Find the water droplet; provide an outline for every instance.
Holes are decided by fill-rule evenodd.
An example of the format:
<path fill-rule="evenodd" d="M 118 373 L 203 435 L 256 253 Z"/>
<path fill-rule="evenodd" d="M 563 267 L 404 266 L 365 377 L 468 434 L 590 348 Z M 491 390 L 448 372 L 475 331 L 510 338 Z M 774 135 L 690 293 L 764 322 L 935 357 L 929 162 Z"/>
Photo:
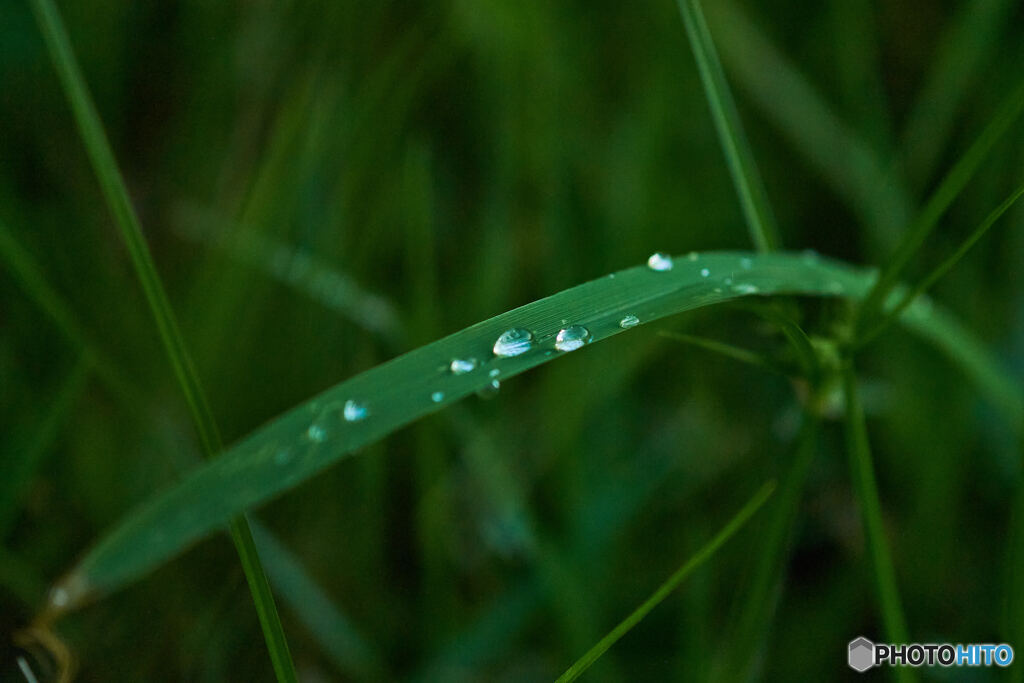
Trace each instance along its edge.
<path fill-rule="evenodd" d="M 732 291 L 736 293 L 743 294 L 755 294 L 759 292 L 759 288 L 755 285 L 747 283 L 741 283 L 732 287 Z"/>
<path fill-rule="evenodd" d="M 619 324 L 620 327 L 624 329 L 628 329 L 636 326 L 640 324 L 640 321 L 638 317 L 634 315 L 628 315 L 623 317 Z"/>
<path fill-rule="evenodd" d="M 498 376 L 500 373 L 500 369 L 496 368 L 494 368 L 489 372 L 489 376 L 493 378 Z"/>
<path fill-rule="evenodd" d="M 500 391 L 500 381 L 497 379 L 492 379 L 487 385 L 476 392 L 479 397 L 484 398 L 492 398 Z"/>
<path fill-rule="evenodd" d="M 555 349 L 565 352 L 573 351 L 580 348 L 590 341 L 591 336 L 589 330 L 582 326 L 578 325 L 574 325 L 560 330 L 556 337 Z"/>
<path fill-rule="evenodd" d="M 705 277 L 706 278 L 710 276 L 710 270 L 707 268 L 702 268 L 700 272 L 701 277 Z"/>
<path fill-rule="evenodd" d="M 444 393 L 440 391 L 436 391 L 431 394 L 431 400 L 435 403 L 441 402 L 444 398 Z"/>
<path fill-rule="evenodd" d="M 727 285 L 727 286 L 732 284 L 734 280 L 730 277 L 726 277 L 723 282 L 723 284 Z"/>
<path fill-rule="evenodd" d="M 326 430 L 321 426 L 315 423 L 314 422 L 307 430 L 306 434 L 307 438 L 314 442 L 319 443 L 323 442 L 326 437 Z"/>
<path fill-rule="evenodd" d="M 468 373 L 472 371 L 477 367 L 478 363 L 476 358 L 457 359 L 459 358 L 451 360 L 449 367 L 451 374 L 460 375 Z"/>
<path fill-rule="evenodd" d="M 616 276 L 615 272 L 608 275 L 609 280 L 610 279 L 614 279 Z"/>
<path fill-rule="evenodd" d="M 740 260 L 740 265 L 742 269 L 746 270 L 750 270 L 753 266 L 753 262 L 751 258 L 747 257 L 742 257 Z"/>
<path fill-rule="evenodd" d="M 698 260 L 699 256 L 697 252 L 693 251 L 692 251 L 687 254 L 687 259 L 690 261 L 694 261 Z"/>
<path fill-rule="evenodd" d="M 496 356 L 503 357 L 512 357 L 517 356 L 526 352 L 532 347 L 533 339 L 533 335 L 530 331 L 523 328 L 513 328 L 502 333 L 496 341 L 493 347 L 493 352 Z"/>
<path fill-rule="evenodd" d="M 658 252 L 653 254 L 648 258 L 647 265 L 651 270 L 658 271 L 667 271 L 673 269 L 673 261 L 671 256 L 663 253 Z"/>
<path fill-rule="evenodd" d="M 367 408 L 362 404 L 354 400 L 347 400 L 344 405 L 343 414 L 345 420 L 349 422 L 354 422 L 364 419 L 367 415 Z"/>
<path fill-rule="evenodd" d="M 50 604 L 59 608 L 66 606 L 69 602 L 69 593 L 64 589 L 59 587 L 52 590 L 49 597 Z"/>
<path fill-rule="evenodd" d="M 278 450 L 274 456 L 274 462 L 279 465 L 284 465 L 292 460 L 293 454 L 291 450 L 287 448 L 283 448 Z"/>

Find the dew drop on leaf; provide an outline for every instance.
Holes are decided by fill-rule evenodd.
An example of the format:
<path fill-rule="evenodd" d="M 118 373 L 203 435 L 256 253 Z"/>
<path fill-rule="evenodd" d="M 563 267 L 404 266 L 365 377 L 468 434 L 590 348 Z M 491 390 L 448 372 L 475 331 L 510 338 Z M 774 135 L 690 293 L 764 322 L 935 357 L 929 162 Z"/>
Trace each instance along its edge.
<path fill-rule="evenodd" d="M 533 344 L 533 335 L 530 331 L 523 328 L 512 328 L 502 333 L 496 341 L 493 347 L 493 354 L 500 357 L 512 357 L 520 355 L 530 350 Z"/>
<path fill-rule="evenodd" d="M 573 351 L 580 348 L 591 340 L 591 336 L 589 330 L 583 326 L 577 325 L 573 325 L 559 331 L 556 337 L 555 349 L 565 352 Z"/>
<path fill-rule="evenodd" d="M 620 320 L 619 326 L 624 329 L 628 329 L 636 326 L 640 324 L 640 321 L 638 317 L 634 315 L 627 315 Z"/>
<path fill-rule="evenodd" d="M 344 406 L 343 413 L 344 419 L 349 422 L 354 422 L 364 419 L 367 415 L 367 408 L 362 404 L 354 400 L 347 400 Z"/>
<path fill-rule="evenodd" d="M 653 254 L 648 258 L 647 263 L 648 268 L 655 271 L 667 271 L 672 269 L 674 264 L 671 256 L 663 253 L 658 252 Z"/>

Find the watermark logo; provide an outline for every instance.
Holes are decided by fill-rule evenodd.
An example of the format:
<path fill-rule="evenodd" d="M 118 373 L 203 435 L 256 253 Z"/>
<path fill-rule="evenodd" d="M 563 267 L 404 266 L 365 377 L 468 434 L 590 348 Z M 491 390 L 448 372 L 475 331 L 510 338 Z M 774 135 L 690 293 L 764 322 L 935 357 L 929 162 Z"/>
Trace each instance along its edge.
<path fill-rule="evenodd" d="M 848 665 L 857 672 L 864 672 L 873 667 L 880 666 L 940 666 L 944 667 L 959 666 L 991 666 L 1008 667 L 1014 660 L 1014 650 L 1009 644 L 922 644 L 918 643 L 902 644 L 874 643 L 861 635 L 848 643 Z"/>

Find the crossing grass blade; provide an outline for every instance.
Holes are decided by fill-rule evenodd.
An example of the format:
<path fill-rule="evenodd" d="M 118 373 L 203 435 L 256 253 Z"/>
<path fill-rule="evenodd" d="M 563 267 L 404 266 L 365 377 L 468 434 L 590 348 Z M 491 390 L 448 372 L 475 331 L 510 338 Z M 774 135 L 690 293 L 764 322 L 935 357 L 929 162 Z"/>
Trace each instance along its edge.
<path fill-rule="evenodd" d="M 888 642 L 899 643 L 908 642 L 908 632 L 899 594 L 895 570 L 885 534 L 879 497 L 863 410 L 856 384 L 856 376 L 851 361 L 846 361 L 843 368 L 842 380 L 847 412 L 846 422 L 847 447 L 854 489 L 860 506 L 867 547 L 875 577 L 879 603 L 882 611 L 883 629 Z M 897 680 L 911 680 L 915 678 L 907 668 L 900 668 L 895 671 Z"/>
<path fill-rule="evenodd" d="M 660 335 L 666 338 L 721 355 L 736 361 L 750 365 L 779 375 L 786 376 L 790 374 L 788 369 L 775 362 L 766 355 L 717 340 L 690 334 L 667 331 L 660 331 Z"/>
<path fill-rule="evenodd" d="M 693 571 L 704 563 L 752 517 L 768 499 L 775 490 L 776 482 L 770 481 L 757 491 L 754 495 L 716 536 L 698 551 L 632 613 L 596 644 L 557 679 L 556 683 L 568 683 L 575 680 L 591 666 L 616 642 L 633 628 L 653 609 L 668 597 Z"/>
<path fill-rule="evenodd" d="M 978 169 L 995 144 L 1010 127 L 1024 108 L 1024 81 L 1022 81 L 1003 102 L 977 139 L 949 171 L 908 228 L 895 252 L 885 267 L 860 308 L 857 322 L 859 331 L 869 330 L 877 321 L 876 317 L 883 310 L 889 294 L 895 287 L 904 269 L 925 242 L 949 207 Z"/>
<path fill-rule="evenodd" d="M 698 0 L 676 0 L 698 68 L 706 96 L 739 200 L 753 242 L 758 251 L 772 251 L 779 246 L 778 232 L 763 183 L 747 140 L 727 81 Z"/>
<path fill-rule="evenodd" d="M 748 296 L 789 295 L 862 297 L 872 285 L 874 273 L 831 260 L 784 253 L 710 252 L 693 258 L 677 257 L 673 270 L 657 272 L 641 265 L 572 288 L 505 313 L 424 346 L 346 380 L 276 418 L 129 515 L 82 559 L 58 584 L 68 609 L 99 593 L 111 591 L 149 571 L 244 510 L 260 504 L 310 478 L 328 466 L 400 428 L 490 385 L 493 370 L 503 381 L 558 357 L 552 345 L 563 320 L 588 327 L 595 343 L 624 332 L 619 321 L 633 314 L 643 323 L 690 310 Z M 901 316 L 901 322 L 958 362 L 1013 425 L 1024 423 L 1024 401 L 1017 386 L 989 357 L 983 345 L 928 299 L 917 299 Z M 513 326 L 531 329 L 537 342 L 531 351 L 511 358 L 495 358 L 490 351 L 496 337 Z M 452 358 L 478 357 L 481 365 L 473 372 L 454 376 L 447 369 Z M 344 406 L 350 399 L 364 404 L 367 418 L 352 422 L 344 420 Z M 431 397 L 436 391 L 444 394 L 438 402 Z"/>
<path fill-rule="evenodd" d="M 166 352 L 190 410 L 204 452 L 209 458 L 223 451 L 218 429 L 179 329 L 110 145 L 82 74 L 75 59 L 68 35 L 53 0 L 32 0 L 31 4 L 61 84 L 69 102 L 84 145 L 143 289 Z M 227 523 L 247 579 L 275 672 L 279 681 L 297 681 L 297 677 L 269 584 L 261 566 L 256 548 L 244 516 L 236 516 Z M 57 608 L 64 597 L 60 592 L 54 594 L 57 604 Z M 43 615 L 56 615 L 58 610 Z"/>
<path fill-rule="evenodd" d="M 961 259 L 1016 202 L 1024 193 L 1024 185 L 1021 185 L 986 217 L 961 243 L 957 249 L 901 298 L 898 303 L 885 311 L 882 318 L 873 329 L 867 331 L 863 336 L 862 345 L 871 341 L 905 310 L 914 300 L 925 292 L 958 263 Z"/>
<path fill-rule="evenodd" d="M 894 237 L 898 236 L 912 213 L 912 202 L 899 177 L 891 171 L 889 161 L 839 116 L 809 81 L 763 34 L 737 4 L 726 0 L 720 0 L 707 6 L 709 15 L 722 30 L 718 34 L 722 57 L 736 83 L 790 141 L 796 151 L 805 157 L 822 178 L 857 214 L 879 246 L 888 247 Z"/>

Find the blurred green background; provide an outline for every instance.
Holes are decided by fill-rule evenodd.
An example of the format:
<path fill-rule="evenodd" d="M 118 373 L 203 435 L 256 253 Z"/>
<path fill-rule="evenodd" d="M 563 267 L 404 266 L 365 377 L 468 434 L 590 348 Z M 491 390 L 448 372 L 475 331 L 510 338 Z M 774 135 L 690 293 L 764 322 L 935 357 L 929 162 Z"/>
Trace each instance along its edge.
<path fill-rule="evenodd" d="M 417 2 L 64 2 L 58 3 L 227 443 L 312 394 L 396 355 L 500 312 L 645 259 L 651 252 L 750 247 L 675 3 L 485 1 Z M 282 600 L 278 603 L 303 680 L 542 680 L 554 678 L 646 597 L 792 455 L 800 405 L 788 381 L 657 336 L 657 329 L 683 329 L 759 349 L 779 346 L 779 338 L 747 311 L 710 309 L 637 330 L 510 381 L 493 400 L 470 400 L 393 435 L 254 513 L 300 561 L 344 619 L 332 652 Z M 0 4 L 0 221 L 8 234 L 0 276 L 0 444 L 9 484 L 22 469 L 30 474 L 0 517 L 0 632 L 6 639 L 40 607 L 45 588 L 114 522 L 199 460 L 191 422 L 27 4 Z M 706 12 L 788 249 L 808 248 L 857 263 L 884 263 L 909 217 L 1019 79 L 1024 58 L 1024 9 L 1010 0 L 766 2 L 709 2 Z M 1006 546 L 1011 501 L 1019 482 L 1020 441 L 956 368 L 923 343 L 897 331 L 874 343 L 860 363 L 883 505 L 912 639 L 922 642 L 999 642 L 1004 639 Z M 242 570 L 222 535 L 207 541 L 147 578 L 59 622 L 83 680 L 271 680 L 271 669 Z M 845 644 L 856 635 L 881 638 L 879 615 L 838 422 L 828 423 L 807 485 L 758 677 L 785 680 L 846 676 Z M 586 674 L 593 681 L 707 678 L 730 652 L 729 637 L 760 540 L 758 518 Z M 1024 211 L 1017 207 L 934 292 L 1017 374 L 1024 375 Z M 912 274 L 925 273 L 1021 180 L 1024 126 L 1014 126 L 954 206 Z M 53 290 L 47 311 L 14 274 L 31 262 Z M 811 332 L 828 307 L 796 301 Z"/>

